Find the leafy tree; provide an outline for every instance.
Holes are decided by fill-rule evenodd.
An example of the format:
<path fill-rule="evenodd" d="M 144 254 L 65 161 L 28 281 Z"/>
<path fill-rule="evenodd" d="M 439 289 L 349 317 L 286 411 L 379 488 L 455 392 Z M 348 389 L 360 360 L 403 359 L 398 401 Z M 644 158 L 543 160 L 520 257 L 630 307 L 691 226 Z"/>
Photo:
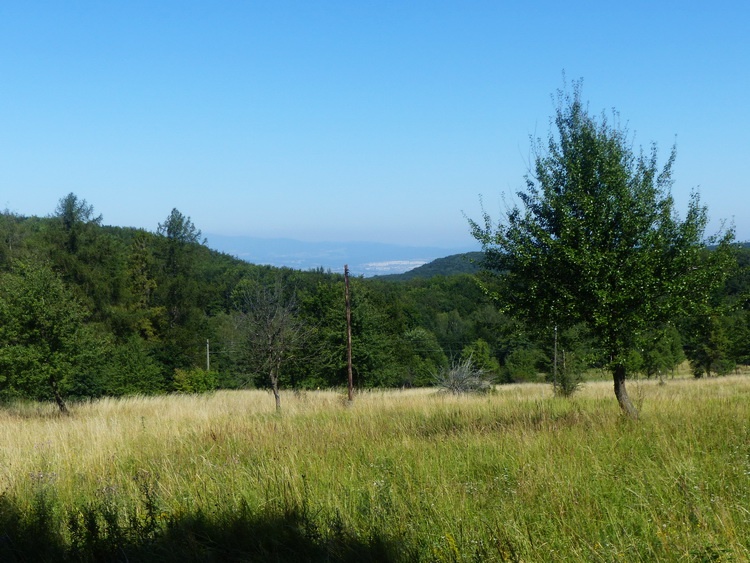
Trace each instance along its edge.
<path fill-rule="evenodd" d="M 421 327 L 416 327 L 406 331 L 398 341 L 398 356 L 399 364 L 403 365 L 407 371 L 404 377 L 404 383 L 409 386 L 422 386 L 434 383 L 435 374 L 448 365 L 448 359 L 433 333 Z"/>
<path fill-rule="evenodd" d="M 663 383 L 663 376 L 666 371 L 674 370 L 685 358 L 681 343 L 681 338 L 679 332 L 672 324 L 667 327 L 648 331 L 644 340 L 644 348 L 641 353 L 641 367 L 646 376 L 650 378 L 657 375 Z"/>
<path fill-rule="evenodd" d="M 4 274 L 0 285 L 0 370 L 4 395 L 36 399 L 54 398 L 61 412 L 67 413 L 62 387 L 86 368 L 85 359 L 92 359 L 86 352 L 95 338 L 85 330 L 84 323 L 87 313 L 58 277 L 48 268 L 37 266 L 19 266 L 19 274 Z"/>
<path fill-rule="evenodd" d="M 122 261 L 121 242 L 101 228 L 102 217 L 95 215 L 92 205 L 70 193 L 59 201 L 49 225 L 45 230 L 47 242 L 49 246 L 49 257 L 53 269 L 61 275 L 63 280 L 89 309 L 96 320 L 103 320 L 106 316 L 105 310 L 118 298 L 124 282 L 124 265 Z"/>
<path fill-rule="evenodd" d="M 623 411 L 633 418 L 638 414 L 629 397 L 625 386 L 628 354 L 637 347 L 641 333 L 707 301 L 712 289 L 723 282 L 732 259 L 730 247 L 733 231 L 726 232 L 716 252 L 705 253 L 704 233 L 707 221 L 706 208 L 700 204 L 697 194 L 693 194 L 684 220 L 677 216 L 670 193 L 674 148 L 661 171 L 657 163 L 657 149 L 635 152 L 626 129 L 611 124 L 604 115 L 597 122 L 580 99 L 580 82 L 574 84 L 573 92 L 559 91 L 554 123 L 546 144 L 536 141 L 534 167 L 526 179 L 526 190 L 518 193 L 521 206 L 513 205 L 496 226 L 486 212 L 482 224 L 469 220 L 473 236 L 483 244 L 485 267 L 499 274 L 500 290 L 493 295 L 507 308 L 539 326 L 567 328 L 581 322 L 586 323 L 606 356 L 613 376 L 615 394 Z"/>
<path fill-rule="evenodd" d="M 501 383 L 509 383 L 521 381 L 536 381 L 540 372 L 549 364 L 549 359 L 539 348 L 533 347 L 519 347 L 511 351 L 505 358 L 504 367 L 501 373 Z"/>
<path fill-rule="evenodd" d="M 128 328 L 146 340 L 156 340 L 159 321 L 165 316 L 166 308 L 154 306 L 153 302 L 157 287 L 155 275 L 154 257 L 149 244 L 149 234 L 144 231 L 139 231 L 131 242 L 130 249 L 127 259 L 127 287 L 130 299 L 125 308 L 130 318 Z"/>
<path fill-rule="evenodd" d="M 17 256 L 24 245 L 24 231 L 22 226 L 23 218 L 7 209 L 0 213 L 0 265 L 6 265 Z"/>
<path fill-rule="evenodd" d="M 343 276 L 330 276 L 318 280 L 315 286 L 300 293 L 301 312 L 302 318 L 315 325 L 310 335 L 309 347 L 312 351 L 312 356 L 306 368 L 307 385 L 312 387 L 344 385 L 347 381 L 346 336 L 346 324 Z M 361 365 L 357 356 L 360 347 L 358 342 L 354 347 L 353 363 L 356 377 Z M 352 306 L 355 307 L 358 292 L 352 291 Z M 354 326 L 353 333 L 360 327 Z"/>
<path fill-rule="evenodd" d="M 730 339 L 729 348 L 729 352 L 732 360 L 738 364 L 746 366 L 750 364 L 750 311 L 746 310 L 735 311 L 727 320 L 728 324 L 728 334 Z"/>
<path fill-rule="evenodd" d="M 165 271 L 169 279 L 167 290 L 166 301 L 172 325 L 180 324 L 183 320 L 191 296 L 190 291 L 194 289 L 191 277 L 193 269 L 195 247 L 201 243 L 201 231 L 197 229 L 189 218 L 180 213 L 177 209 L 173 209 L 165 222 L 158 225 L 157 233 L 162 236 L 162 247 Z"/>
<path fill-rule="evenodd" d="M 105 363 L 100 367 L 104 386 L 104 394 L 113 396 L 134 395 L 132 394 L 151 395 L 164 392 L 166 388 L 163 366 L 155 359 L 148 343 L 137 336 L 131 336 L 121 343 L 112 346 Z"/>
<path fill-rule="evenodd" d="M 481 370 L 489 376 L 496 377 L 500 371 L 500 365 L 497 359 L 492 356 L 491 350 L 488 342 L 480 338 L 464 347 L 461 354 L 461 359 L 466 360 L 471 359 L 474 366 Z"/>
<path fill-rule="evenodd" d="M 583 375 L 586 368 L 594 364 L 597 353 L 593 346 L 585 324 L 580 323 L 560 331 L 558 327 L 553 328 L 553 336 L 552 353 L 545 363 L 545 369 L 548 374 L 548 380 L 552 382 L 554 391 L 558 396 L 569 397 L 579 389 L 583 379 Z"/>
<path fill-rule="evenodd" d="M 214 391 L 218 385 L 218 376 L 216 372 L 207 370 L 200 368 L 195 368 L 188 370 L 184 370 L 177 368 L 175 372 L 173 383 L 174 392 L 183 393 L 204 393 Z"/>
<path fill-rule="evenodd" d="M 164 223 L 158 223 L 157 233 L 163 236 L 174 245 L 171 249 L 175 251 L 170 257 L 170 264 L 172 264 L 176 273 L 177 268 L 177 250 L 180 244 L 201 244 L 205 243 L 205 239 L 201 239 L 202 233 L 192 222 L 190 218 L 185 216 L 174 207 Z"/>
<path fill-rule="evenodd" d="M 694 336 L 688 347 L 688 355 L 695 378 L 699 378 L 705 375 L 709 378 L 713 375 L 724 375 L 735 369 L 735 363 L 731 355 L 731 343 L 728 333 L 730 318 L 716 314 L 708 314 L 695 320 Z"/>

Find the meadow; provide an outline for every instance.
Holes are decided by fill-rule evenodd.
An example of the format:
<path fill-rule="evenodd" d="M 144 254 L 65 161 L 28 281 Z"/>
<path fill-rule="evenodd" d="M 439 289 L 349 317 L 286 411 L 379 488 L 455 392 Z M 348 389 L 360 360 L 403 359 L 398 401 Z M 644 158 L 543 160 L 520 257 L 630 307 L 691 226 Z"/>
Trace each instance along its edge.
<path fill-rule="evenodd" d="M 622 417 L 609 382 L 588 382 L 571 400 L 554 397 L 548 384 L 505 385 L 486 396 L 450 396 L 428 389 L 359 392 L 350 406 L 341 391 L 283 392 L 281 414 L 275 414 L 272 396 L 265 391 L 220 391 L 213 394 L 105 399 L 71 405 L 71 416 L 61 416 L 54 405 L 35 403 L 7 404 L 0 412 L 0 561 L 527 561 L 750 561 L 750 377 L 740 375 L 721 378 L 631 382 L 628 390 L 643 414 L 638 422 Z"/>

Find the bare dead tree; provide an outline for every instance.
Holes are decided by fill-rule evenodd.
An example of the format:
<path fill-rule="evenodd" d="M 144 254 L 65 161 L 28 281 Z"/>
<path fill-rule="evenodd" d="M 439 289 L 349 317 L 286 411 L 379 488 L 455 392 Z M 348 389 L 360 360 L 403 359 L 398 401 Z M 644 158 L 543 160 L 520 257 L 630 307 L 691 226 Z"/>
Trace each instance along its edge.
<path fill-rule="evenodd" d="M 234 292 L 235 311 L 232 316 L 246 359 L 260 371 L 268 374 L 274 396 L 277 413 L 281 408 L 279 389 L 279 382 L 282 369 L 286 362 L 304 346 L 310 332 L 300 317 L 297 297 L 294 288 L 284 284 L 283 276 L 280 272 L 271 281 L 258 278 L 241 280 Z"/>

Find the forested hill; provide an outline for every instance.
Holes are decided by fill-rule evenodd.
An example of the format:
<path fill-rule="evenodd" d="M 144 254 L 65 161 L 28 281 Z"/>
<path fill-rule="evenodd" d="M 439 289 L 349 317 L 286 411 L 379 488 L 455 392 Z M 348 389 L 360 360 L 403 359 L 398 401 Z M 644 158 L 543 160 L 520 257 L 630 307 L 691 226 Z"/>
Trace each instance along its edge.
<path fill-rule="evenodd" d="M 90 204 L 69 193 L 48 217 L 24 217 L 7 211 L 0 213 L 0 400 L 19 398 L 64 400 L 99 396 L 203 391 L 221 387 L 268 386 L 271 367 L 278 374 L 280 387 L 316 388 L 343 385 L 346 381 L 346 321 L 343 276 L 318 269 L 306 272 L 251 264 L 206 248 L 199 228 L 175 208 L 153 231 L 106 226 Z M 438 370 L 449 364 L 449 359 L 481 347 L 487 358 L 500 351 L 498 327 L 507 322 L 486 299 L 471 276 L 457 275 L 434 280 L 419 280 L 396 284 L 358 277 L 351 278 L 353 353 L 355 385 L 367 387 L 430 384 Z M 269 346 L 271 335 L 282 335 Z"/>
<path fill-rule="evenodd" d="M 480 269 L 479 262 L 482 257 L 482 252 L 471 252 L 447 256 L 447 257 L 437 259 L 401 274 L 395 274 L 380 276 L 376 276 L 378 279 L 392 281 L 406 281 L 419 278 L 428 278 L 439 275 L 446 276 L 465 274 L 476 274 Z"/>
<path fill-rule="evenodd" d="M 343 276 L 318 269 L 306 272 L 251 264 L 206 248 L 199 229 L 175 208 L 153 231 L 104 226 L 91 205 L 69 193 L 48 217 L 24 217 L 0 211 L 0 401 L 18 399 L 56 400 L 60 406 L 70 399 L 170 392 L 201 392 L 218 388 L 267 387 L 275 377 L 279 387 L 306 388 L 341 386 L 347 382 L 345 289 Z M 476 269 L 477 254 L 449 256 L 402 276 L 379 278 L 353 277 L 350 282 L 354 378 L 356 387 L 429 385 L 454 362 L 469 360 L 500 382 L 539 380 L 550 368 L 550 334 L 530 331 L 510 315 L 500 313 L 486 294 L 497 290 L 491 277 L 483 278 L 483 288 L 469 272 Z M 633 356 L 633 363 L 647 375 L 683 359 L 686 352 L 698 374 L 723 373 L 750 361 L 750 249 L 739 249 L 738 270 L 715 300 L 717 309 L 702 319 L 677 319 L 655 342 L 655 348 Z M 603 359 L 581 326 L 560 336 L 560 342 L 587 367 L 602 365 Z"/>

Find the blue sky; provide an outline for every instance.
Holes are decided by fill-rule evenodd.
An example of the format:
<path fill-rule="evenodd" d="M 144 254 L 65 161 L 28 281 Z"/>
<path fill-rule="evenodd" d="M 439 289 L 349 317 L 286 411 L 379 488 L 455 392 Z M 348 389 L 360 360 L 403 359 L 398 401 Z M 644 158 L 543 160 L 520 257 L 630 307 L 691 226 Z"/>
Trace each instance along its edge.
<path fill-rule="evenodd" d="M 490 214 L 500 211 L 501 194 L 521 189 L 530 157 L 530 136 L 546 136 L 554 108 L 551 96 L 562 85 L 563 68 L 569 79 L 584 78 L 583 95 L 596 113 L 616 107 L 642 146 L 656 141 L 665 159 L 672 144 L 677 143 L 674 193 L 680 212 L 685 209 L 691 189 L 698 188 L 716 228 L 722 218 L 734 221 L 739 239 L 750 239 L 750 32 L 750 4 L 743 2 L 626 2 L 344 1 L 130 2 L 9 0 L 0 3 L 0 206 L 25 215 L 49 215 L 60 198 L 72 191 L 92 204 L 108 224 L 154 229 L 176 207 L 206 233 L 293 238 L 308 241 L 364 241 L 460 247 L 472 244 L 464 215 L 479 217 L 481 193 Z"/>

